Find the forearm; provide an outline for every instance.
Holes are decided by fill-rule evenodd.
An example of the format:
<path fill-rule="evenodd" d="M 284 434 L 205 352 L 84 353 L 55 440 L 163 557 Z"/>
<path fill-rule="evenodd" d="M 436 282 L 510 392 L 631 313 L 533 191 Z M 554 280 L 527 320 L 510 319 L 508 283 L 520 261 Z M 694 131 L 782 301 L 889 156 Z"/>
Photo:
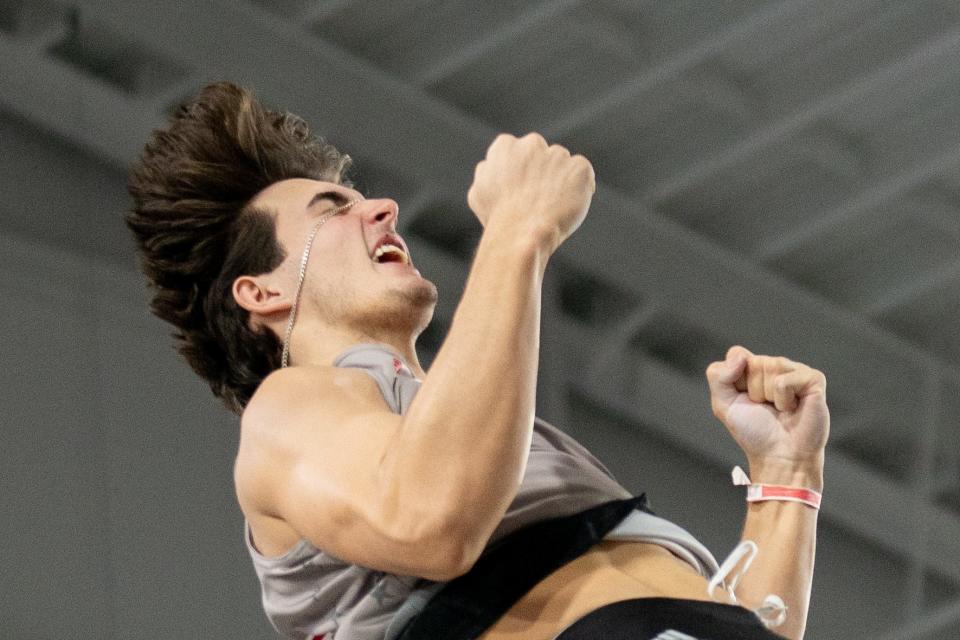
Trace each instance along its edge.
<path fill-rule="evenodd" d="M 743 539 L 754 541 L 758 546 L 757 556 L 737 590 L 737 595 L 743 605 L 752 608 L 757 608 L 768 594 L 779 595 L 787 606 L 787 618 L 783 625 L 776 628 L 776 632 L 792 639 L 802 639 L 808 611 L 815 555 L 818 510 L 801 503 L 781 501 L 748 502 Z M 807 464 L 751 464 L 751 478 L 754 483 L 772 484 L 803 487 L 822 492 L 823 480 L 822 460 Z"/>
<path fill-rule="evenodd" d="M 543 274 L 549 254 L 535 235 L 495 226 L 484 231 L 465 290 L 444 343 L 436 357 L 384 463 L 384 485 L 397 505 L 424 504 L 440 517 L 454 514 L 458 535 L 475 539 L 482 547 L 514 497 L 523 474 L 530 443 L 534 413 L 539 341 L 541 289 Z"/>

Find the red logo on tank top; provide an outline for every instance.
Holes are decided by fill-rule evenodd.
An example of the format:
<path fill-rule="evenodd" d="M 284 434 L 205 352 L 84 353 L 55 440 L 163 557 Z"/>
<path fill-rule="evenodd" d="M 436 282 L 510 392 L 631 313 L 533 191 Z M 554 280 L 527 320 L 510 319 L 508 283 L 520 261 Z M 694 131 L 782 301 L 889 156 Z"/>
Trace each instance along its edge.
<path fill-rule="evenodd" d="M 395 358 L 393 360 L 393 366 L 395 370 L 396 374 L 400 372 L 402 368 L 402 363 L 399 359 Z"/>

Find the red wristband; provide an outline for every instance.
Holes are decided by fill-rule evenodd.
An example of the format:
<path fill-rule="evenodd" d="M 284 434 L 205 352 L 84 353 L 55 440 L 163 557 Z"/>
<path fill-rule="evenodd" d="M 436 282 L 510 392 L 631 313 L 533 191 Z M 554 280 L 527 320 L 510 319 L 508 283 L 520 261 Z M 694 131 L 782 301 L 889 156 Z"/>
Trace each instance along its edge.
<path fill-rule="evenodd" d="M 820 509 L 822 494 L 812 489 L 800 487 L 752 483 L 744 471 L 738 466 L 733 469 L 733 481 L 735 485 L 742 486 L 747 485 L 747 502 L 753 502 L 768 501 L 772 500 L 779 501 L 789 501 L 802 503 L 816 509 Z"/>

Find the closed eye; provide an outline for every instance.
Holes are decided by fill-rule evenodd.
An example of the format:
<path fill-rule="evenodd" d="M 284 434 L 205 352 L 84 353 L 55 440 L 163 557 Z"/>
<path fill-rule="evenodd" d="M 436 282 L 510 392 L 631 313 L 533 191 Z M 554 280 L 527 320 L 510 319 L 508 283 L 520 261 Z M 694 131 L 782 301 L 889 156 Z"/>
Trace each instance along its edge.
<path fill-rule="evenodd" d="M 338 191 L 330 191 L 320 192 L 313 196 L 306 208 L 308 211 L 321 202 L 326 201 L 330 203 L 335 207 L 341 207 L 352 202 L 346 195 Z"/>
<path fill-rule="evenodd" d="M 361 201 L 361 199 L 357 198 L 344 203 L 329 210 L 324 213 L 328 216 L 337 215 L 341 215 L 345 214 L 349 211 L 352 206 Z"/>

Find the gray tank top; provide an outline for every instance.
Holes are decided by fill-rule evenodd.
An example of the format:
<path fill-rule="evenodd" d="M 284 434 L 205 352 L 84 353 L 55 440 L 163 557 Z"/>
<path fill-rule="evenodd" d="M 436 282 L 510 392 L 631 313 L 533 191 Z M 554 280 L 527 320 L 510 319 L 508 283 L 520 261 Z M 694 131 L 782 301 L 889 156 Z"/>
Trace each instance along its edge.
<path fill-rule="evenodd" d="M 245 524 L 245 540 L 262 588 L 262 602 L 266 614 L 277 631 L 296 640 L 393 640 L 408 620 L 421 610 L 442 584 L 411 576 L 394 575 L 347 563 L 302 540 L 280 557 L 265 557 L 254 548 L 249 526 Z M 537 521 L 576 513 L 611 500 L 632 496 L 593 455 L 573 439 L 541 419 L 536 419 L 525 474 L 516 496 L 490 540 L 490 544 L 516 530 Z M 400 356 L 387 346 L 366 344 L 350 348 L 337 358 L 333 366 L 361 368 L 375 380 L 391 410 L 401 415 L 406 412 L 420 385 Z M 653 542 L 665 546 L 706 576 L 718 566 L 709 551 L 678 525 L 641 511 L 635 511 L 606 538 Z"/>

